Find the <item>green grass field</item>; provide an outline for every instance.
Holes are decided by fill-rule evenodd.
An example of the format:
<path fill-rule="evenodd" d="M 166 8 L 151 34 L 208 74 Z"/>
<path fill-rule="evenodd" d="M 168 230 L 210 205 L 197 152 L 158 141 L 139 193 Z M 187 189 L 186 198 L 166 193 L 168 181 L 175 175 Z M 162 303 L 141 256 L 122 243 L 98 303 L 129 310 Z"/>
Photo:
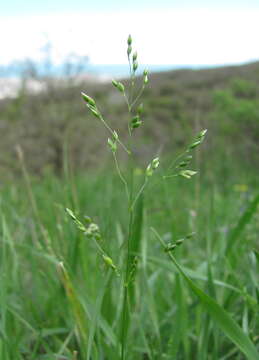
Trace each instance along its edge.
<path fill-rule="evenodd" d="M 259 201 L 257 164 L 258 156 L 258 85 L 252 76 L 258 73 L 258 63 L 239 68 L 241 78 L 237 78 L 233 68 L 200 72 L 177 72 L 164 76 L 151 76 L 158 84 L 149 88 L 149 74 L 145 69 L 142 77 L 136 77 L 138 54 L 132 51 L 132 39 L 129 35 L 127 42 L 130 78 L 122 82 L 112 80 L 113 88 L 106 93 L 106 84 L 101 91 L 93 87 L 82 93 L 84 104 L 77 105 L 78 88 L 57 89 L 51 82 L 47 92 L 41 96 L 28 96 L 23 92 L 15 99 L 8 99 L 0 104 L 2 111 L 0 126 L 7 131 L 1 143 L 0 173 L 0 259 L 0 360 L 219 360 L 238 359 L 259 360 L 259 294 L 258 281 L 259 259 L 258 244 L 259 220 L 258 205 Z M 226 87 L 218 88 L 227 75 Z"/>
<path fill-rule="evenodd" d="M 93 242 L 79 232 L 65 211 L 68 206 L 82 219 L 84 215 L 91 216 L 100 226 L 105 250 L 113 259 L 118 268 L 122 268 L 124 262 L 123 253 L 127 232 L 127 208 L 123 195 L 123 186 L 112 172 L 88 173 L 74 178 L 68 171 L 63 180 L 50 176 L 39 182 L 25 178 L 20 183 L 1 188 L 1 284 L 0 303 L 1 325 L 0 358 L 4 360 L 21 359 L 120 359 L 120 321 L 122 305 L 122 279 L 104 263 L 94 247 Z M 187 233 L 196 232 L 193 237 L 184 241 L 174 252 L 175 257 L 191 280 L 219 304 L 240 327 L 242 334 L 247 335 L 256 346 L 259 342 L 258 295 L 258 254 L 255 250 L 258 245 L 258 212 L 255 207 L 259 201 L 255 182 L 252 176 L 247 183 L 237 184 L 233 178 L 221 185 L 205 174 L 193 180 L 179 179 L 164 181 L 159 188 L 155 181 L 148 186 L 141 214 L 135 226 L 141 227 L 141 238 L 137 258 L 137 267 L 133 281 L 134 300 L 131 305 L 132 312 L 127 339 L 127 359 L 257 359 L 251 348 L 245 356 L 229 335 L 228 323 L 225 327 L 217 321 L 221 315 L 214 309 L 215 317 L 208 312 L 208 304 L 202 302 L 170 260 L 151 228 L 155 230 L 165 242 L 181 238 Z M 139 169 L 135 169 L 134 175 L 137 183 L 143 175 Z M 66 270 L 60 267 L 61 260 Z"/>

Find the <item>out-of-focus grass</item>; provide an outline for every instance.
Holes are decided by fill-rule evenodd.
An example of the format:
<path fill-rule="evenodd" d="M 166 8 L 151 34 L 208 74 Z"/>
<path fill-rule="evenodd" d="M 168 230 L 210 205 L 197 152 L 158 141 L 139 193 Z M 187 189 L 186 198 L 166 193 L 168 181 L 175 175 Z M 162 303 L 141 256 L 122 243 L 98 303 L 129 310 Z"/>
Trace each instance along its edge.
<path fill-rule="evenodd" d="M 0 359 L 73 359 L 73 351 L 78 351 L 78 359 L 118 359 L 120 346 L 118 332 L 122 302 L 119 290 L 121 283 L 120 277 L 110 273 L 97 255 L 92 243 L 72 225 L 64 209 L 68 207 L 74 209 L 76 214 L 90 215 L 100 226 L 103 237 L 103 246 L 119 266 L 122 262 L 121 253 L 127 234 L 127 213 L 123 200 L 123 186 L 114 174 L 105 172 L 97 174 L 87 174 L 72 178 L 68 176 L 63 180 L 50 176 L 38 183 L 29 184 L 34 201 L 28 195 L 28 189 L 22 184 L 9 185 L 1 189 L 1 208 L 0 333 Z M 239 325 L 258 347 L 258 259 L 254 252 L 257 245 L 258 223 L 258 211 L 255 206 L 256 187 L 252 177 L 244 184 L 237 183 L 230 177 L 222 184 L 214 185 L 212 175 L 208 174 L 200 181 L 198 177 L 193 183 L 177 180 L 164 182 L 163 187 L 157 187 L 155 181 L 148 186 L 144 202 L 142 237 L 138 267 L 133 289 L 134 295 L 133 313 L 129 331 L 127 359 L 244 359 L 245 357 L 220 329 L 207 312 L 205 306 L 186 285 L 170 262 L 150 228 L 154 227 L 165 242 L 175 240 L 190 232 L 196 232 L 195 236 L 176 249 L 174 256 L 190 279 L 217 302 Z M 58 271 L 60 261 L 64 264 L 63 280 Z M 135 182 L 141 177 L 140 172 L 135 170 Z M 70 286 L 62 286 L 68 275 Z"/>
<path fill-rule="evenodd" d="M 181 151 L 186 144 L 186 140 L 202 129 L 209 129 L 207 140 L 202 147 L 206 163 L 215 165 L 219 162 L 226 164 L 226 159 L 242 163 L 242 167 L 257 166 L 259 160 L 258 133 L 259 115 L 259 81 L 258 83 L 259 62 L 245 65 L 198 70 L 181 70 L 150 74 L 150 81 L 143 95 L 144 108 L 143 119 L 145 126 L 139 128 L 135 142 L 138 146 L 138 157 L 141 163 L 146 163 L 159 148 L 163 153 Z M 0 127 L 2 135 L 0 145 L 0 181 L 5 181 L 16 177 L 21 171 L 13 148 L 19 143 L 24 151 L 29 172 L 37 175 L 41 175 L 51 170 L 60 175 L 64 166 L 64 142 L 69 144 L 69 160 L 76 172 L 102 165 L 107 161 L 107 131 L 98 121 L 94 121 L 92 115 L 82 106 L 81 91 L 91 95 L 100 107 L 104 117 L 112 127 L 117 130 L 123 141 L 127 134 L 127 106 L 117 90 L 109 84 L 84 82 L 79 84 L 69 81 L 69 86 L 63 88 L 57 80 L 51 79 L 45 83 L 47 90 L 39 94 L 29 94 L 23 89 L 16 98 L 4 99 L 0 100 Z M 142 77 L 136 77 L 136 85 L 141 87 Z M 125 87 L 129 82 L 125 79 L 124 83 Z M 226 165 L 226 170 L 232 170 Z"/>

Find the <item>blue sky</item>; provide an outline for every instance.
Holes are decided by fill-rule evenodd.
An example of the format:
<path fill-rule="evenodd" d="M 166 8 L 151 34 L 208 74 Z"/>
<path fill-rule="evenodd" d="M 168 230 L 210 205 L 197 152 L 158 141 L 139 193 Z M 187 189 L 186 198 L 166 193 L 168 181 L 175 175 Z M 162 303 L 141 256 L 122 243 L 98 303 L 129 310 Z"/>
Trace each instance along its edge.
<path fill-rule="evenodd" d="M 122 64 L 127 62 L 125 55 L 125 40 L 130 32 L 133 36 L 135 45 L 138 50 L 140 62 L 147 64 L 191 64 L 195 65 L 202 64 L 233 64 L 257 60 L 259 56 L 258 44 L 259 24 L 259 0 L 220 0 L 216 1 L 202 0 L 102 0 L 14 0 L 0 2 L 0 38 L 1 50 L 0 65 L 27 58 L 31 58 L 38 61 L 44 57 L 43 49 L 47 42 L 52 44 L 52 61 L 59 64 L 71 53 L 89 57 L 92 64 Z"/>

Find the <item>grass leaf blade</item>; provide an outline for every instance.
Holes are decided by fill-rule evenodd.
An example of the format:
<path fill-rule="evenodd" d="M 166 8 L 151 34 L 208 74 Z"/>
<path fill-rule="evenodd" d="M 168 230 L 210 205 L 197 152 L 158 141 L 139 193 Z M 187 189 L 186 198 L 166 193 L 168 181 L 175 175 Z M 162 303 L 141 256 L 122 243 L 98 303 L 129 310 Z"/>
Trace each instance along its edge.
<path fill-rule="evenodd" d="M 239 326 L 231 317 L 214 299 L 209 296 L 198 287 L 188 276 L 184 271 L 180 265 L 176 260 L 172 253 L 167 253 L 173 263 L 180 273 L 184 278 L 189 286 L 203 304 L 205 309 L 207 310 L 213 320 L 221 329 L 230 340 L 246 355 L 248 360 L 256 360 L 259 358 L 259 354 L 256 349 L 256 348 L 250 339 L 242 330 Z M 164 242 L 156 231 L 157 230 L 152 229 L 153 232 L 162 244 L 164 248 L 165 246 Z"/>
<path fill-rule="evenodd" d="M 237 243 L 241 234 L 245 227 L 250 221 L 255 212 L 256 212 L 259 201 L 259 194 L 255 196 L 255 197 L 250 204 L 246 210 L 240 218 L 237 224 L 232 231 L 228 239 L 228 243 L 226 251 L 226 255 L 227 255 L 231 252 L 233 248 Z"/>

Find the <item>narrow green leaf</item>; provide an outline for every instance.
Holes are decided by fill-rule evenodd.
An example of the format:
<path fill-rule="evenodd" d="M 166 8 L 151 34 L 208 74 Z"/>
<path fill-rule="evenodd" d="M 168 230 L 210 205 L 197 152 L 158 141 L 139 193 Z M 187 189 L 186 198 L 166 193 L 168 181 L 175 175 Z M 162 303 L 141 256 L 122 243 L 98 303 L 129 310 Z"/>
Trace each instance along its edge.
<path fill-rule="evenodd" d="M 234 246 L 237 246 L 239 238 L 245 227 L 250 221 L 252 217 L 255 213 L 256 212 L 259 201 L 259 193 L 253 200 L 245 211 L 240 218 L 237 224 L 233 229 L 229 236 L 228 241 L 226 252 L 227 256 L 232 250 Z"/>
<path fill-rule="evenodd" d="M 253 251 L 257 260 L 257 261 L 259 265 L 259 250 L 258 252 L 255 248 Z"/>
<path fill-rule="evenodd" d="M 242 330 L 239 326 L 225 310 L 216 301 L 201 290 L 188 276 L 184 271 L 180 265 L 176 260 L 172 253 L 167 253 L 173 263 L 177 269 L 186 281 L 189 286 L 203 304 L 205 309 L 207 310 L 213 320 L 221 329 L 230 340 L 246 355 L 248 360 L 258 360 L 259 354 L 256 349 L 256 348 L 250 339 Z M 153 228 L 152 230 L 163 246 L 164 248 L 166 245 L 162 239 L 156 231 Z"/>
<path fill-rule="evenodd" d="M 108 271 L 105 278 L 103 286 L 100 288 L 99 293 L 96 299 L 95 303 L 95 307 L 92 320 L 89 329 L 89 336 L 87 346 L 87 360 L 90 360 L 92 347 L 94 344 L 94 336 L 101 312 L 100 311 L 103 299 L 109 280 L 111 276 L 111 271 Z"/>
<path fill-rule="evenodd" d="M 79 334 L 80 338 L 83 342 L 83 346 L 87 345 L 88 339 L 88 328 L 86 320 L 86 314 L 79 299 L 78 295 L 73 285 L 69 275 L 67 271 L 62 262 L 60 262 L 58 266 L 59 275 L 65 289 L 66 293 L 75 321 Z"/>
<path fill-rule="evenodd" d="M 132 236 L 131 243 L 131 265 L 133 264 L 134 258 L 139 252 L 141 240 L 142 233 L 143 219 L 143 204 L 144 200 L 143 198 L 143 194 L 141 194 L 137 202 L 136 206 L 136 210 L 134 215 L 133 226 Z"/>
<path fill-rule="evenodd" d="M 135 273 L 138 269 L 133 269 L 135 260 L 139 253 L 142 234 L 143 218 L 143 194 L 141 194 L 136 204 L 136 209 L 134 214 L 133 223 L 132 235 L 130 241 L 130 270 L 132 273 L 132 269 Z M 134 302 L 135 295 L 134 291 L 134 287 L 131 280 L 131 284 L 130 282 L 129 287 L 130 298 L 133 304 Z"/>
<path fill-rule="evenodd" d="M 174 323 L 178 325 L 173 327 L 173 332 L 168 344 L 168 353 L 173 359 L 177 359 L 178 352 L 181 342 L 183 342 L 185 353 L 188 346 L 187 315 L 186 302 L 186 298 L 184 297 L 182 283 L 178 273 L 175 280 L 175 287 L 174 291 L 175 295 L 175 301 L 177 306 L 177 310 L 175 316 Z M 184 354 L 185 356 L 188 354 Z"/>

